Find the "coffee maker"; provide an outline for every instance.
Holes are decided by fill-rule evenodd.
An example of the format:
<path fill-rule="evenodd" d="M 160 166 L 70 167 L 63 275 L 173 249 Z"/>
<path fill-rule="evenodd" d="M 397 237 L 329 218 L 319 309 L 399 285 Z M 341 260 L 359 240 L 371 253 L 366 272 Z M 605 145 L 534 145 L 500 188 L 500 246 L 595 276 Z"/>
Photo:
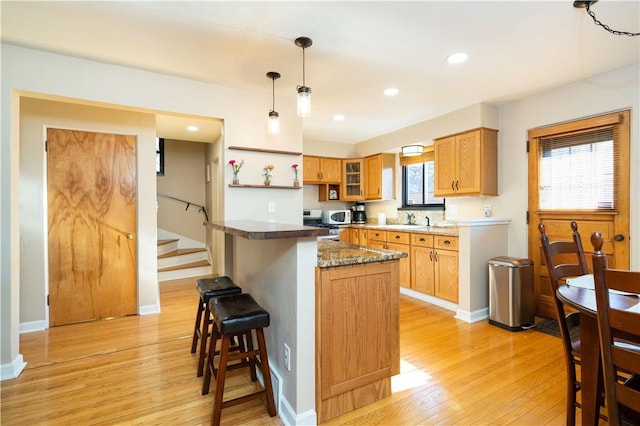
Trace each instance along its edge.
<path fill-rule="evenodd" d="M 352 214 L 352 223 L 357 224 L 365 224 L 367 220 L 365 209 L 365 204 L 361 202 L 356 202 L 351 206 Z"/>

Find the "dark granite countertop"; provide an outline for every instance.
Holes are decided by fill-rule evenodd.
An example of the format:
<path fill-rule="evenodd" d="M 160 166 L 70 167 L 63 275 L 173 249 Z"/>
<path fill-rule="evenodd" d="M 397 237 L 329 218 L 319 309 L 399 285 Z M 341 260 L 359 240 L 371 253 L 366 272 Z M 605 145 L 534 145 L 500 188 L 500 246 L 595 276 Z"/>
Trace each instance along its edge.
<path fill-rule="evenodd" d="M 321 268 L 386 261 L 407 257 L 408 253 L 402 252 L 368 247 L 335 241 L 327 240 L 320 240 L 318 243 L 318 255 L 317 266 Z"/>
<path fill-rule="evenodd" d="M 297 225 L 274 223 L 258 221 L 242 220 L 230 220 L 232 221 L 208 222 L 204 222 L 205 225 L 217 230 L 230 234 L 239 236 L 243 238 L 255 240 L 277 239 L 290 238 L 308 237 L 329 235 L 329 230 L 325 228 Z"/>

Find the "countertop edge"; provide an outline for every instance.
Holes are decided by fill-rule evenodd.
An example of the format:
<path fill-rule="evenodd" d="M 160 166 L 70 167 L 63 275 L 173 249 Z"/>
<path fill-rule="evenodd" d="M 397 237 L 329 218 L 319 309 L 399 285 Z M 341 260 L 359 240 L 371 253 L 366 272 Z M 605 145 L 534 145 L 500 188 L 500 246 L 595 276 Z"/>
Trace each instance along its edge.
<path fill-rule="evenodd" d="M 281 239 L 292 238 L 315 237 L 329 235 L 329 229 L 323 228 L 299 225 L 285 224 L 267 222 L 244 220 L 238 220 L 236 221 L 210 222 L 203 222 L 204 225 L 220 231 L 247 239 L 254 240 Z"/>

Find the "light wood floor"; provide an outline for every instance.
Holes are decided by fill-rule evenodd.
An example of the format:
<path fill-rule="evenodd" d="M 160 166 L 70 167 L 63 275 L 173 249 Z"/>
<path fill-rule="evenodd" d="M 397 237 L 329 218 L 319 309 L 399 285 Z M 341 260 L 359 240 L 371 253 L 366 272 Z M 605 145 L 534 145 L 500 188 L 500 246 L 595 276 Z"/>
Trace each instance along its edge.
<path fill-rule="evenodd" d="M 59 327 L 20 336 L 20 351 L 28 365 L 18 378 L 0 383 L 1 425 L 57 424 L 62 425 L 101 425 L 132 424 L 193 425 L 210 423 L 214 390 L 206 396 L 201 395 L 201 379 L 195 376 L 197 357 L 189 353 L 197 298 L 193 279 L 161 282 L 161 314 L 129 317 Z M 454 319 L 452 312 L 403 296 L 401 300 L 401 343 L 402 373 L 393 379 L 393 396 L 326 423 L 332 425 L 499 424 L 538 425 L 564 423 L 565 376 L 559 339 L 534 331 L 512 333 L 484 323 L 468 324 Z M 269 418 L 261 399 L 223 410 L 222 423 L 231 425 L 248 424 L 282 425 L 280 418 Z M 234 370 L 228 378 L 225 398 L 252 385 L 243 370 Z"/>

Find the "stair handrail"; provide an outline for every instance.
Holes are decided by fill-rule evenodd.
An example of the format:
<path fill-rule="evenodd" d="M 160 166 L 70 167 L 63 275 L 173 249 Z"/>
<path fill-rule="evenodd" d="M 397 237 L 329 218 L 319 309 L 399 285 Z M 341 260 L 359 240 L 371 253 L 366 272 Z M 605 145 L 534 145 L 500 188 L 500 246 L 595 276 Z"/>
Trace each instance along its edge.
<path fill-rule="evenodd" d="M 159 192 L 157 192 L 157 196 L 159 196 L 167 198 L 184 203 L 186 206 L 185 211 L 187 211 L 191 205 L 192 206 L 199 208 L 198 212 L 202 212 L 205 216 L 206 222 L 209 222 L 209 220 L 207 212 L 205 206 L 181 199 L 167 194 Z"/>

